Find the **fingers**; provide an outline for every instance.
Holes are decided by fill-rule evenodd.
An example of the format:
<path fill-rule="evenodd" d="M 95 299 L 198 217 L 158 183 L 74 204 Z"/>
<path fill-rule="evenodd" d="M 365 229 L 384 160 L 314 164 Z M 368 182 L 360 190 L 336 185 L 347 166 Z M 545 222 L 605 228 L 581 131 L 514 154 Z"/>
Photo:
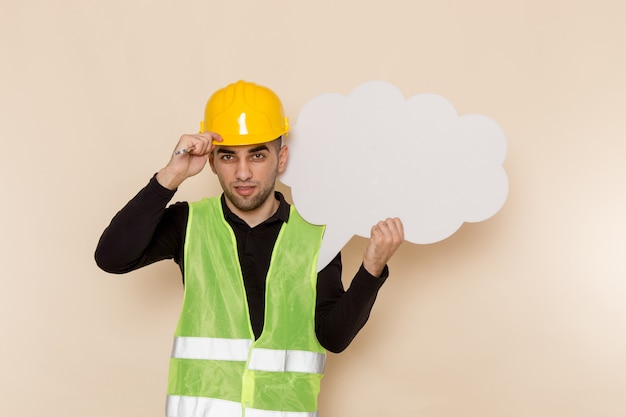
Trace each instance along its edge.
<path fill-rule="evenodd" d="M 398 218 L 387 218 L 387 219 L 379 222 L 371 228 L 371 237 L 377 239 L 379 243 L 384 245 L 399 246 L 404 240 L 404 231 L 402 221 Z"/>
<path fill-rule="evenodd" d="M 174 156 L 186 154 L 198 156 L 208 155 L 214 147 L 213 141 L 219 142 L 223 141 L 222 137 L 218 134 L 214 132 L 205 132 L 203 133 L 182 135 L 174 151 Z"/>
<path fill-rule="evenodd" d="M 404 241 L 404 231 L 402 221 L 398 218 L 389 218 L 379 222 L 371 228 L 371 236 L 364 255 L 363 266 L 374 276 L 379 277 L 388 261 Z"/>

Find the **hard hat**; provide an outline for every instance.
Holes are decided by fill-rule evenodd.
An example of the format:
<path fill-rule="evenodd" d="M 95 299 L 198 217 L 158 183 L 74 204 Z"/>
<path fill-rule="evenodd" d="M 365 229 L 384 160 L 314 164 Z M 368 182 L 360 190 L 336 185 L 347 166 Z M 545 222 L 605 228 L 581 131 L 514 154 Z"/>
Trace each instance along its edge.
<path fill-rule="evenodd" d="M 216 91 L 209 99 L 206 105 L 204 121 L 201 122 L 201 132 L 212 131 L 221 135 L 224 141 L 215 143 L 221 146 L 235 146 L 257 144 L 271 141 L 287 133 L 289 129 L 288 119 L 284 115 L 282 104 L 277 95 L 271 89 L 253 83 L 240 80 Z"/>

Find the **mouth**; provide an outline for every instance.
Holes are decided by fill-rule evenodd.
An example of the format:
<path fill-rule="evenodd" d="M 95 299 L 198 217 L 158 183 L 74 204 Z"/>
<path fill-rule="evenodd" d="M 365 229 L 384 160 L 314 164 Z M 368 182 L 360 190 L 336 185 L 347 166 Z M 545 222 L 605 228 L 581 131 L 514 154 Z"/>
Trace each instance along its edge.
<path fill-rule="evenodd" d="M 242 196 L 248 196 L 252 194 L 254 192 L 255 186 L 249 185 L 243 185 L 239 186 L 235 186 L 234 188 L 237 193 Z"/>

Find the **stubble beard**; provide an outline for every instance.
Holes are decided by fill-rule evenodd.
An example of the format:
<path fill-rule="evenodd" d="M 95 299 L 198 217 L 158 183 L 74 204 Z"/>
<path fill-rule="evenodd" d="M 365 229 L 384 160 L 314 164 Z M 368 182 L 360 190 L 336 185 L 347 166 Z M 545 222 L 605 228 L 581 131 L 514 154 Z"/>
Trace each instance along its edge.
<path fill-rule="evenodd" d="M 266 202 L 268 198 L 273 198 L 274 191 L 277 174 L 275 173 L 265 185 L 253 182 L 249 183 L 257 188 L 256 193 L 249 197 L 238 195 L 236 192 L 232 191 L 235 187 L 233 186 L 227 187 L 222 183 L 223 190 L 226 197 L 238 210 L 245 211 L 252 211 L 262 206 Z M 246 183 L 237 182 L 237 185 L 242 185 Z"/>

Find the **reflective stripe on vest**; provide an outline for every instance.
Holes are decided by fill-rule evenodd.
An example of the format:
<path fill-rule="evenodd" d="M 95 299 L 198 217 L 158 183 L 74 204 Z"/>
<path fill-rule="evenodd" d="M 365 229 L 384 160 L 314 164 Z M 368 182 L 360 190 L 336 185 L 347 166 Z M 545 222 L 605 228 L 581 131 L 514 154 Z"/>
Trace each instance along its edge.
<path fill-rule="evenodd" d="M 229 401 L 225 400 L 200 397 L 180 396 L 170 395 L 167 397 L 166 410 L 166 417 L 242 417 L 242 406 L 240 402 Z"/>
<path fill-rule="evenodd" d="M 251 340 L 245 339 L 231 339 L 200 337 L 175 337 L 172 358 L 185 359 L 212 360 L 241 361 L 247 361 L 250 353 L 250 359 L 247 368 L 251 370 L 274 372 L 294 372 L 322 374 L 325 366 L 325 355 L 320 353 L 296 350 L 282 350 L 255 348 L 250 352 Z"/>
<path fill-rule="evenodd" d="M 241 403 L 222 400 L 198 397 L 178 396 L 168 396 L 167 409 L 167 417 L 174 417 L 182 416 L 189 417 L 242 417 L 242 408 Z M 245 412 L 245 417 L 318 417 L 318 412 L 289 412 L 281 411 L 263 410 L 248 408 Z"/>
<path fill-rule="evenodd" d="M 250 361 L 247 369 L 272 372 L 294 372 L 318 374 L 322 374 L 325 363 L 325 354 L 314 352 L 291 350 L 282 350 L 254 348 L 251 354 Z"/>
<path fill-rule="evenodd" d="M 249 339 L 231 339 L 219 338 L 197 337 L 175 337 L 172 354 L 172 358 L 187 359 L 214 360 L 239 361 L 247 361 L 252 341 Z"/>

